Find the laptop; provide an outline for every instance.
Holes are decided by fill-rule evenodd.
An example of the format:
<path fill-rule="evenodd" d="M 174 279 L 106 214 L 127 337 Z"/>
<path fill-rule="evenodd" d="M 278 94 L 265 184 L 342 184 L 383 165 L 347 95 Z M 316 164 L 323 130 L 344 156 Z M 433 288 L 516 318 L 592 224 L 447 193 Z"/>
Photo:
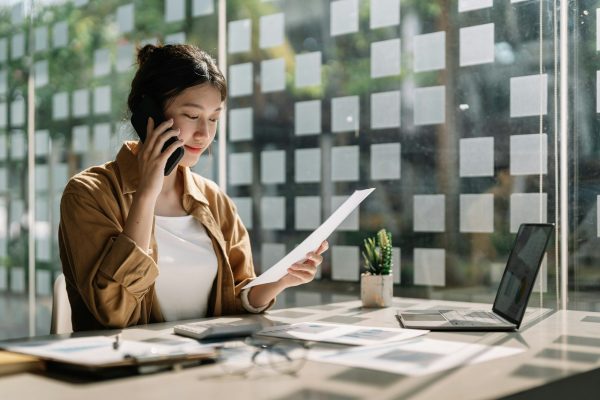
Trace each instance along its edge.
<path fill-rule="evenodd" d="M 396 317 L 404 328 L 453 331 L 506 331 L 515 330 L 519 328 L 523 319 L 529 298 L 533 288 L 550 238 L 554 230 L 554 224 L 531 224 L 527 223 L 520 226 L 502 277 L 491 312 L 484 310 L 422 310 L 398 311 Z"/>

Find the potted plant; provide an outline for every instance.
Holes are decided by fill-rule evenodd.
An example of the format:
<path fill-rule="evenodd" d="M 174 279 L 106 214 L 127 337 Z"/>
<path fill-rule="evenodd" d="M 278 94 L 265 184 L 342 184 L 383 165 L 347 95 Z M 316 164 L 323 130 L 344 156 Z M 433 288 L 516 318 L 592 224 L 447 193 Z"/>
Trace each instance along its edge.
<path fill-rule="evenodd" d="M 391 305 L 393 296 L 392 254 L 392 235 L 383 228 L 374 237 L 366 238 L 364 242 L 362 254 L 366 271 L 361 274 L 361 299 L 364 307 L 386 307 Z"/>

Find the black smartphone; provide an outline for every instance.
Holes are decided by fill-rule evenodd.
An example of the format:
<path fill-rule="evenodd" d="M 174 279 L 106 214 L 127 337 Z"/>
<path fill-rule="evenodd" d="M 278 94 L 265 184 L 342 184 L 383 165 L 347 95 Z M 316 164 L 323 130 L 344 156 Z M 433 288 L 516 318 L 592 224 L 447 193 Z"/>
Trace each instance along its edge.
<path fill-rule="evenodd" d="M 141 102 L 132 109 L 131 122 L 134 128 L 137 132 L 142 142 L 145 142 L 147 132 L 146 131 L 149 116 L 153 118 L 155 128 L 166 120 L 165 119 L 161 109 L 150 97 L 144 96 Z M 164 174 L 165 176 L 169 175 L 178 164 L 184 154 L 184 148 L 177 148 L 170 157 L 169 157 L 165 166 Z M 163 152 L 173 143 L 178 140 L 176 137 L 172 137 L 165 143 L 161 151 Z"/>

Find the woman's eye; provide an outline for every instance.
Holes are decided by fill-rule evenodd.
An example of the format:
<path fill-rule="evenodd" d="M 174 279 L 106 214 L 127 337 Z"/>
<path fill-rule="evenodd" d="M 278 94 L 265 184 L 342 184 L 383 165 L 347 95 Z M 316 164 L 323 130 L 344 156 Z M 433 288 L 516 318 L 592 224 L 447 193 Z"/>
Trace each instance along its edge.
<path fill-rule="evenodd" d="M 190 119 L 194 120 L 198 119 L 198 116 L 194 116 L 185 114 L 186 117 Z"/>
<path fill-rule="evenodd" d="M 218 122 L 218 118 L 213 118 L 208 120 L 210 120 L 210 121 L 214 123 Z"/>

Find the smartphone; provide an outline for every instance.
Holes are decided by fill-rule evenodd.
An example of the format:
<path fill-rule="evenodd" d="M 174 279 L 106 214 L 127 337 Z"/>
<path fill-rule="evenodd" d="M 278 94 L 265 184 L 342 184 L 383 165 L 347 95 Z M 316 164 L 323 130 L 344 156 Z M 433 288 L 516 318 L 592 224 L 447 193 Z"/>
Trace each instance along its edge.
<path fill-rule="evenodd" d="M 165 121 L 164 115 L 160 107 L 149 96 L 144 96 L 141 102 L 133 108 L 131 118 L 131 123 L 138 134 L 142 142 L 145 142 L 147 134 L 146 130 L 149 117 L 153 117 L 154 125 L 156 127 Z M 165 166 L 164 174 L 165 176 L 169 175 L 178 164 L 184 154 L 184 149 L 180 147 L 176 149 L 170 157 L 169 157 Z M 165 142 L 161 152 L 163 152 L 173 143 L 178 140 L 175 136 Z"/>

